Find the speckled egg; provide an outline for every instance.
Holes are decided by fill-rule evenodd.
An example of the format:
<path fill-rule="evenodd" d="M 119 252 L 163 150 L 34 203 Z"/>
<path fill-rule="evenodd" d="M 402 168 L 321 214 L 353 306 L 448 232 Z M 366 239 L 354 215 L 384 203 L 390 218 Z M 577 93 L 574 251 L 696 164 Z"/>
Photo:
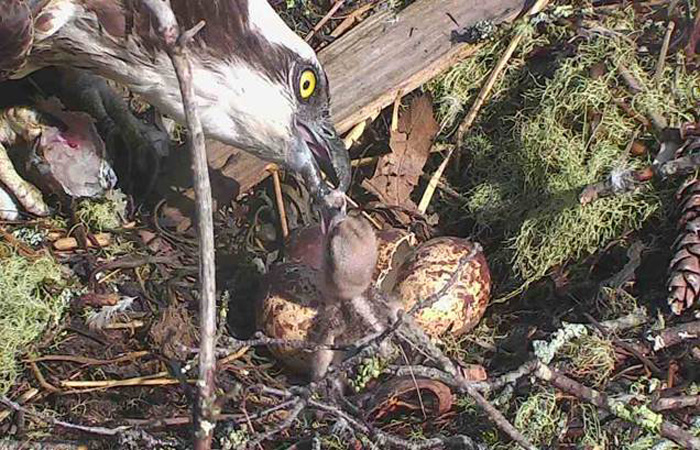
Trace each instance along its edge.
<path fill-rule="evenodd" d="M 397 270 L 416 245 L 417 241 L 416 236 L 411 232 L 395 228 L 391 228 L 377 232 L 377 262 L 372 281 L 375 287 L 381 291 L 388 292 L 392 289 L 395 283 Z"/>
<path fill-rule="evenodd" d="M 479 322 L 485 311 L 490 296 L 491 278 L 487 262 L 479 244 L 463 239 L 452 237 L 443 237 L 430 240 L 418 246 L 399 268 L 396 277 L 396 283 L 392 291 L 402 302 L 404 310 L 408 311 L 418 302 L 437 294 L 449 281 L 452 275 L 457 269 L 462 258 L 472 254 L 470 259 L 461 270 L 457 281 L 431 306 L 418 311 L 414 316 L 417 323 L 431 336 L 437 336 L 449 332 L 459 335 L 468 332 Z"/>
<path fill-rule="evenodd" d="M 274 267 L 268 275 L 266 281 L 267 288 L 258 309 L 257 320 L 258 327 L 266 336 L 277 339 L 294 340 L 306 340 L 317 316 L 321 294 L 318 288 L 318 272 L 306 265 L 295 263 L 284 263 Z M 309 370 L 312 354 L 305 350 L 279 345 L 272 345 L 268 347 L 273 355 L 292 370 L 301 373 L 305 373 Z"/>

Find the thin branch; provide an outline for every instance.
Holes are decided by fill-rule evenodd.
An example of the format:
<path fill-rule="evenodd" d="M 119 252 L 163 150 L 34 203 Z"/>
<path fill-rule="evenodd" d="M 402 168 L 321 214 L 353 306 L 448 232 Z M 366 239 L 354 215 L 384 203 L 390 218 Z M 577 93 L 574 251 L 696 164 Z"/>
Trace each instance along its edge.
<path fill-rule="evenodd" d="M 354 418 L 337 407 L 313 399 L 308 401 L 310 407 L 329 413 L 334 416 L 345 421 L 357 431 L 375 440 L 381 446 L 378 448 L 386 448 L 388 443 L 394 447 L 413 450 L 425 450 L 429 449 L 451 447 L 469 450 L 475 450 L 479 447 L 469 438 L 461 435 L 442 438 L 432 438 L 417 442 L 409 441 L 375 428 Z"/>
<path fill-rule="evenodd" d="M 658 352 L 659 351 L 682 343 L 688 341 L 694 341 L 700 339 L 700 320 L 687 323 L 655 332 L 650 334 L 647 338 L 650 341 L 654 343 L 653 349 Z"/>
<path fill-rule="evenodd" d="M 275 196 L 276 203 L 279 215 L 280 226 L 282 234 L 282 238 L 286 240 L 289 235 L 289 228 L 287 220 L 286 210 L 283 197 L 280 177 L 278 168 L 274 168 L 274 169 L 270 171 L 272 175 L 273 185 Z"/>
<path fill-rule="evenodd" d="M 658 166 L 650 166 L 637 170 L 620 173 L 614 173 L 604 180 L 587 186 L 584 188 L 579 196 L 579 200 L 582 205 L 586 205 L 602 198 L 618 195 L 633 191 L 646 184 L 656 177 L 661 179 L 684 176 L 694 173 L 700 166 L 700 154 L 695 154 L 677 158 L 664 163 Z"/>
<path fill-rule="evenodd" d="M 309 32 L 305 38 L 305 42 L 309 42 L 316 32 L 318 32 L 332 17 L 340 8 L 344 4 L 345 0 L 337 0 L 333 6 L 323 18 L 319 22 L 313 29 L 313 30 Z"/>
<path fill-rule="evenodd" d="M 63 421 L 46 414 L 37 412 L 31 409 L 25 407 L 11 400 L 5 396 L 0 396 L 0 404 L 3 404 L 13 410 L 54 426 L 64 428 L 70 430 L 94 435 L 119 438 L 121 444 L 131 444 L 130 447 L 135 448 L 156 448 L 169 447 L 171 443 L 154 437 L 143 430 L 138 430 L 128 426 L 121 426 L 114 428 L 87 426 Z"/>
<path fill-rule="evenodd" d="M 629 344 L 618 338 L 614 333 L 610 333 L 591 315 L 584 312 L 584 316 L 592 323 L 594 327 L 606 337 L 612 340 L 613 343 L 618 346 L 627 351 L 636 357 L 652 372 L 657 376 L 662 376 L 663 374 L 662 370 L 652 361 L 648 358 L 640 351 L 632 345 Z"/>
<path fill-rule="evenodd" d="M 651 404 L 651 409 L 657 412 L 670 410 L 674 410 L 686 408 L 694 408 L 700 406 L 700 395 L 683 395 L 683 396 L 659 398 Z"/>
<path fill-rule="evenodd" d="M 274 427 L 260 434 L 251 440 L 247 445 L 250 448 L 260 445 L 263 442 L 269 439 L 275 435 L 289 428 L 297 418 L 303 410 L 307 403 L 300 398 L 296 398 L 292 403 L 293 407 L 289 412 L 286 418 Z"/>
<path fill-rule="evenodd" d="M 660 83 L 664 73 L 666 57 L 667 57 L 671 39 L 675 28 L 675 22 L 669 18 L 667 28 L 659 55 L 657 63 L 656 70 L 654 76 L 654 80 L 657 84 Z"/>
<path fill-rule="evenodd" d="M 189 134 L 189 141 L 194 170 L 194 184 L 200 263 L 200 335 L 199 378 L 197 385 L 199 389 L 197 412 L 195 416 L 195 450 L 206 450 L 210 448 L 215 426 L 215 372 L 216 366 L 215 347 L 216 335 L 215 254 L 213 224 L 213 210 L 211 190 L 203 131 L 196 105 L 191 65 L 189 60 L 187 46 L 199 30 L 204 26 L 204 22 L 199 23 L 189 30 L 181 31 L 168 1 L 150 0 L 142 0 L 158 20 L 159 30 L 179 81 L 184 111 Z"/>
<path fill-rule="evenodd" d="M 108 436 L 117 436 L 127 432 L 131 428 L 127 426 L 122 426 L 113 428 L 86 426 L 67 422 L 56 419 L 48 415 L 42 414 L 25 407 L 11 400 L 5 396 L 0 396 L 0 402 L 13 410 L 36 418 L 51 425 L 95 435 Z"/>

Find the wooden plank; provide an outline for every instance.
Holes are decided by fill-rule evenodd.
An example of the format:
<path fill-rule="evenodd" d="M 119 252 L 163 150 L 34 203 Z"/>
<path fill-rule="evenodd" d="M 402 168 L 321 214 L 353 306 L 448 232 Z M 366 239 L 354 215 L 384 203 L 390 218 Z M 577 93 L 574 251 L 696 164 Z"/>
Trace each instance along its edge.
<path fill-rule="evenodd" d="M 399 90 L 408 93 L 430 80 L 470 52 L 471 47 L 465 44 L 455 44 L 451 42 L 452 31 L 456 31 L 485 20 L 497 23 L 514 19 L 528 3 L 524 0 L 422 0 L 412 4 L 393 18 L 389 12 L 376 14 L 319 53 L 319 57 L 329 77 L 331 89 L 331 111 L 339 132 L 343 133 L 355 125 L 393 102 Z"/>
<path fill-rule="evenodd" d="M 451 43 L 451 31 L 456 31 L 486 20 L 498 23 L 514 19 L 524 8 L 528 0 L 418 0 L 395 16 L 388 12 L 377 13 L 318 53 L 329 78 L 331 95 L 331 112 L 338 131 L 343 133 L 393 102 L 398 91 L 410 92 L 436 76 L 472 51 L 471 45 Z M 219 207 L 246 192 L 268 176 L 267 163 L 232 147 L 210 140 L 207 144 L 215 201 Z M 188 216 L 193 210 L 193 196 L 188 181 L 191 166 L 185 158 L 189 151 L 174 152 L 174 156 L 166 163 L 167 180 L 159 184 L 158 191 L 168 202 Z"/>

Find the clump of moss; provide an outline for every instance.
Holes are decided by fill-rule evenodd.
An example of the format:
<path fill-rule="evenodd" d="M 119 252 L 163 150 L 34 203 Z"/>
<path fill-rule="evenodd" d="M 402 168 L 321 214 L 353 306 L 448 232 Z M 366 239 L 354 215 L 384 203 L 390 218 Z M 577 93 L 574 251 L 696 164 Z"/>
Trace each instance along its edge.
<path fill-rule="evenodd" d="M 359 392 L 363 390 L 369 382 L 379 377 L 386 368 L 388 364 L 387 361 L 377 357 L 372 357 L 370 358 L 365 358 L 358 368 L 356 376 L 350 380 L 350 384 L 355 391 Z"/>
<path fill-rule="evenodd" d="M 586 383 L 595 386 L 599 386 L 608 380 L 614 369 L 616 361 L 614 347 L 610 340 L 596 335 L 584 335 L 567 343 L 563 348 L 562 355 L 570 361 L 571 367 L 568 368 L 567 372 Z"/>
<path fill-rule="evenodd" d="M 637 114 L 647 115 L 654 111 L 664 116 L 671 125 L 692 119 L 694 111 L 693 90 L 700 88 L 700 75 L 684 71 L 681 66 L 669 64 L 660 82 L 651 81 L 657 57 L 639 53 L 636 40 L 641 34 L 631 7 L 606 16 L 596 30 L 574 36 L 570 28 L 543 21 L 536 27 L 542 33 L 527 32 L 523 43 L 479 116 L 479 120 L 462 146 L 464 158 L 466 212 L 473 220 L 477 233 L 501 244 L 491 258 L 494 264 L 506 272 L 512 287 L 525 286 L 550 273 L 553 268 L 591 254 L 629 231 L 640 229 L 647 220 L 662 210 L 662 194 L 647 189 L 602 200 L 586 206 L 579 205 L 578 195 L 584 186 L 598 181 L 617 171 L 641 167 L 650 161 L 630 158 L 625 149 L 637 132 L 640 139 L 653 140 L 654 136 L 617 105 L 623 99 Z M 466 109 L 472 104 L 479 89 L 509 40 L 502 38 L 485 46 L 472 58 L 459 65 L 428 86 L 437 101 L 439 117 L 448 130 L 453 130 Z M 636 93 L 627 88 L 618 72 L 622 65 L 638 79 L 643 89 Z M 537 57 L 536 49 L 547 46 L 547 57 Z"/>
<path fill-rule="evenodd" d="M 601 450 L 612 449 L 612 444 L 610 439 L 601 423 L 600 411 L 595 406 L 585 403 L 581 403 L 575 406 L 575 412 L 579 414 L 583 423 L 583 435 L 580 440 L 580 444 L 586 448 Z"/>
<path fill-rule="evenodd" d="M 563 429 L 563 422 L 566 418 L 565 414 L 557 404 L 555 393 L 550 390 L 543 390 L 532 394 L 518 407 L 514 421 L 514 426 L 520 430 L 535 446 L 546 446 L 551 445 L 559 430 Z"/>
<path fill-rule="evenodd" d="M 17 375 L 17 356 L 41 336 L 47 327 L 56 325 L 61 317 L 68 303 L 70 293 L 66 287 L 66 275 L 63 268 L 48 254 L 34 260 L 30 260 L 17 254 L 10 246 L 0 242 L 0 263 L 4 269 L 0 273 L 0 290 L 2 297 L 0 304 L 0 394 L 6 393 Z"/>
<path fill-rule="evenodd" d="M 108 193 L 104 198 L 98 199 L 85 199 L 81 201 L 76 210 L 76 215 L 78 219 L 89 228 L 94 231 L 101 232 L 107 230 L 119 228 L 125 222 L 127 204 L 126 197 L 121 191 L 113 190 Z"/>

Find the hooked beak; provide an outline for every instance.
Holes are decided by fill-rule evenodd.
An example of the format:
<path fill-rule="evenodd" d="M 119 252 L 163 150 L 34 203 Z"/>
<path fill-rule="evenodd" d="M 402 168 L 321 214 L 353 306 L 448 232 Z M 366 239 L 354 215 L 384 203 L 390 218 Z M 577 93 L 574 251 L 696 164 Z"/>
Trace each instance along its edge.
<path fill-rule="evenodd" d="M 343 142 L 339 137 L 329 117 L 325 117 L 320 120 L 316 120 L 310 123 L 298 121 L 297 126 L 300 136 L 306 146 L 311 153 L 319 168 L 328 178 L 335 187 L 345 193 L 349 187 L 351 178 L 351 171 L 349 154 Z"/>
<path fill-rule="evenodd" d="M 345 193 L 350 185 L 351 174 L 349 153 L 337 133 L 329 118 L 324 118 L 319 121 L 314 121 L 310 123 L 297 122 L 298 133 L 292 150 L 291 161 L 291 167 L 301 175 L 315 202 L 320 209 L 322 220 L 322 228 L 326 229 L 335 218 L 344 216 L 346 211 Z M 333 189 L 322 179 L 322 171 L 336 188 Z"/>

